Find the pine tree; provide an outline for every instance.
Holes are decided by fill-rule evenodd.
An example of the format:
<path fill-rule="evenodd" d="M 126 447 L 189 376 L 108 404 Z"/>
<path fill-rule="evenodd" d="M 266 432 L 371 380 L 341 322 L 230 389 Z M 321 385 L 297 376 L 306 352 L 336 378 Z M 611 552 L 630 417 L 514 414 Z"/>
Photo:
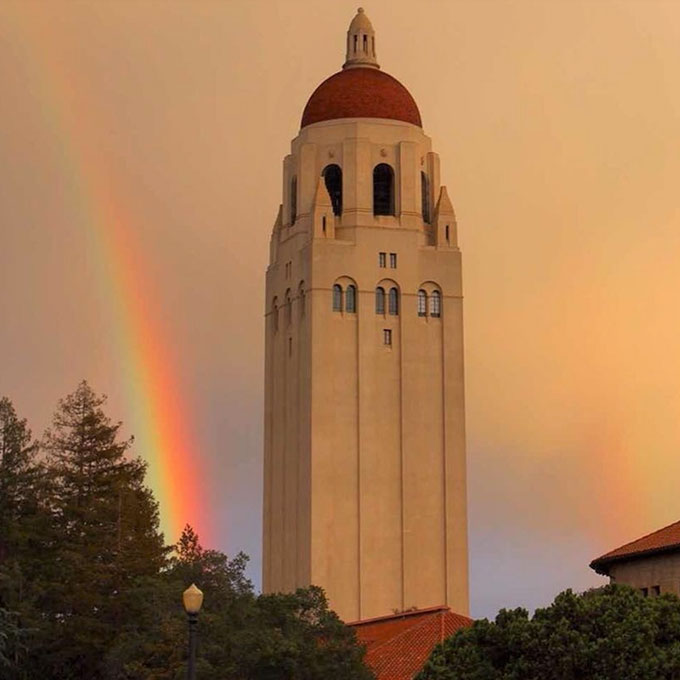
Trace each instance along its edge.
<path fill-rule="evenodd" d="M 26 626 L 37 618 L 33 609 L 29 584 L 39 565 L 40 546 L 49 523 L 47 514 L 40 501 L 42 486 L 41 466 L 36 463 L 36 448 L 26 421 L 18 417 L 11 401 L 4 396 L 0 401 L 0 667 L 3 679 L 19 677 L 20 667 L 26 652 L 25 641 L 28 632 Z"/>
<path fill-rule="evenodd" d="M 25 520 L 35 512 L 37 500 L 35 490 L 36 480 L 40 470 L 35 462 L 36 450 L 26 420 L 18 417 L 11 401 L 4 396 L 0 401 L 0 563 L 16 555 L 25 539 Z"/>
<path fill-rule="evenodd" d="M 43 659 L 42 671 L 50 677 L 98 679 L 104 652 L 113 642 L 121 626 L 140 609 L 139 595 L 146 579 L 155 577 L 165 564 L 166 552 L 159 528 L 158 508 L 149 489 L 144 486 L 145 464 L 138 458 L 126 457 L 133 440 L 120 440 L 120 424 L 111 422 L 102 409 L 106 397 L 97 396 L 86 382 L 82 382 L 73 394 L 60 401 L 51 427 L 42 441 L 47 455 L 47 472 L 51 484 L 50 507 L 56 532 L 51 559 L 45 563 L 42 575 L 40 606 L 50 630 L 43 630 L 42 651 L 35 656 Z"/>

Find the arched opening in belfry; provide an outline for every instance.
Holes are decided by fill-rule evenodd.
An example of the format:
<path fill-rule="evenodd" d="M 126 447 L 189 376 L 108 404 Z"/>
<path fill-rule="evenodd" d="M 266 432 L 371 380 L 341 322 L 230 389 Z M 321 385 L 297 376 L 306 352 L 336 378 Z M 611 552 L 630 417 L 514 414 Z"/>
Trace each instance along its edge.
<path fill-rule="evenodd" d="M 431 221 L 430 190 L 430 184 L 427 175 L 423 172 L 421 172 L 421 183 L 422 205 L 422 211 L 423 221 L 429 224 Z"/>
<path fill-rule="evenodd" d="M 342 211 L 342 169 L 336 164 L 330 164 L 324 168 L 322 174 L 324 178 L 326 188 L 330 197 L 332 204 L 334 215 L 341 215 Z"/>
<path fill-rule="evenodd" d="M 394 198 L 394 173 L 392 168 L 388 164 L 382 163 L 374 167 L 373 176 L 373 209 L 374 215 L 395 215 Z"/>

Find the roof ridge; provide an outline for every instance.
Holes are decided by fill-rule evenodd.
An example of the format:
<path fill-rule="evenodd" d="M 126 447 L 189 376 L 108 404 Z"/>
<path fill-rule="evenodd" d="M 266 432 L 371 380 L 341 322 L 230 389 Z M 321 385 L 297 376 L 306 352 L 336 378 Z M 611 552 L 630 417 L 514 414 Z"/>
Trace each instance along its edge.
<path fill-rule="evenodd" d="M 436 605 L 420 609 L 416 608 L 385 615 L 364 619 L 359 619 L 354 621 L 346 622 L 345 625 L 350 626 L 354 626 L 377 623 L 377 622 L 392 619 L 404 618 L 412 616 L 436 612 L 437 611 L 452 611 L 448 605 Z"/>
<path fill-rule="evenodd" d="M 624 544 L 605 553 L 599 557 L 594 559 L 593 563 L 606 558 L 612 554 L 652 536 L 660 533 L 676 525 L 680 525 L 680 519 L 661 528 L 648 533 Z M 641 552 L 649 549 L 642 549 Z"/>

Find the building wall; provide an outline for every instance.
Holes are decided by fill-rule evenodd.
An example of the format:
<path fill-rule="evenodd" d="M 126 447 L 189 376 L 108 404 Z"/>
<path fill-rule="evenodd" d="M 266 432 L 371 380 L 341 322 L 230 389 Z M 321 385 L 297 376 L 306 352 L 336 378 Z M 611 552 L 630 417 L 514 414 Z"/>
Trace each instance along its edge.
<path fill-rule="evenodd" d="M 439 190 L 439 164 L 428 137 L 417 126 L 388 120 L 348 119 L 314 124 L 301 131 L 284 162 L 284 201 L 272 235 L 272 257 L 267 273 L 265 399 L 265 475 L 263 585 L 265 591 L 289 590 L 312 583 L 325 587 L 332 607 L 346 620 L 364 619 L 414 607 L 448 605 L 455 611 L 466 615 L 468 606 L 461 262 L 455 239 L 455 218 L 450 214 L 452 239 L 440 243 L 434 225 L 425 225 L 421 212 L 421 171 L 428 173 L 431 213 Z M 373 216 L 373 167 L 383 161 L 395 169 L 395 216 Z M 325 165 L 336 162 L 343 170 L 343 215 L 335 218 L 320 177 Z M 333 284 L 358 286 L 357 313 L 338 312 L 331 309 Z M 379 285 L 400 290 L 400 313 L 396 316 L 375 313 L 375 288 Z M 421 288 L 442 293 L 442 317 L 417 316 L 417 291 Z M 297 177 L 297 218 L 291 226 L 291 177 Z M 288 288 L 295 294 L 290 327 L 282 303 Z M 297 288 L 304 281 L 307 313 L 300 315 Z M 279 301 L 279 326 L 275 332 L 272 308 L 274 297 Z M 379 268 L 378 252 L 388 253 L 387 268 Z M 383 345 L 383 330 L 392 330 L 392 346 Z M 397 253 L 397 268 L 389 268 L 389 253 Z"/>
<path fill-rule="evenodd" d="M 680 596 L 680 553 L 665 553 L 612 564 L 610 568 L 610 582 L 627 585 L 640 589 L 647 588 L 649 594 L 652 594 L 652 588 L 657 585 L 662 593 L 670 592 Z"/>

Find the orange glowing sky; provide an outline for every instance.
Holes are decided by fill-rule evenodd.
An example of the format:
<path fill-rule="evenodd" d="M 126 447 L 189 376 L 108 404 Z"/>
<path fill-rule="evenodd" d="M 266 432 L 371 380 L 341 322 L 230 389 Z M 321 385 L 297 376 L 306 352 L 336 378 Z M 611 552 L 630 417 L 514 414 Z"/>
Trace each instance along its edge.
<path fill-rule="evenodd" d="M 680 518 L 680 60 L 680 2 L 653 0 L 452 0 L 428 1 L 376 0 L 364 6 L 376 30 L 379 62 L 411 90 L 442 163 L 442 178 L 456 207 L 464 267 L 472 615 L 492 615 L 500 606 L 543 605 L 564 587 L 583 588 L 602 581 L 587 568 L 589 560 L 612 547 Z M 269 234 L 280 202 L 281 164 L 310 92 L 343 63 L 345 32 L 357 3 L 258 0 L 205 1 L 5 0 L 0 5 L 0 355 L 0 394 L 7 394 L 40 434 L 58 400 L 84 378 L 110 397 L 109 411 L 131 428 L 136 416 L 119 346 L 112 339 L 115 321 L 101 296 L 101 267 L 87 225 L 98 213 L 94 196 L 71 191 L 85 182 L 68 160 L 77 151 L 88 163 L 124 221 L 141 282 L 135 301 L 154 318 L 193 442 L 200 491 L 214 527 L 213 547 L 251 554 L 254 578 L 259 579 L 262 415 L 263 289 Z M 78 110 L 72 111 L 64 89 L 77 94 Z"/>

